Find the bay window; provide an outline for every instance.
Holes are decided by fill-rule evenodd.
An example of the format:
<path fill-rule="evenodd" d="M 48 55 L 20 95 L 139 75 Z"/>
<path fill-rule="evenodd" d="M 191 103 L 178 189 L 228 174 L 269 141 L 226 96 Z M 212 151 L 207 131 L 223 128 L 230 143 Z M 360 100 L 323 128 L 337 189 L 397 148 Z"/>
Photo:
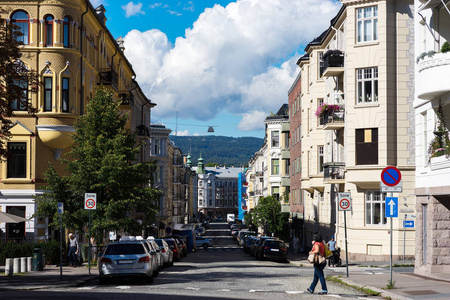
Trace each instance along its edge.
<path fill-rule="evenodd" d="M 358 43 L 375 41 L 378 40 L 378 29 L 377 31 L 378 23 L 378 6 L 373 6 L 357 9 L 357 41 Z"/>

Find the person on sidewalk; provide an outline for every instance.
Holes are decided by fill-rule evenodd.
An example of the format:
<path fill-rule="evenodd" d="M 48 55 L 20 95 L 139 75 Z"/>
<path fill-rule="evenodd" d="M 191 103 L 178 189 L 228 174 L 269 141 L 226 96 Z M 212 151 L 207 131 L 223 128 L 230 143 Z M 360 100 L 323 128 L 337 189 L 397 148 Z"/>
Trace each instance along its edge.
<path fill-rule="evenodd" d="M 326 265 L 326 260 L 321 264 L 314 264 L 314 276 L 313 281 L 307 291 L 313 294 L 319 279 L 322 287 L 322 291 L 317 294 L 322 295 L 326 295 L 328 291 L 327 292 L 327 287 L 326 282 L 323 271 Z M 309 254 L 319 254 L 325 257 L 325 246 L 322 237 L 317 231 L 313 236 L 313 248 Z"/>
<path fill-rule="evenodd" d="M 297 234 L 296 233 L 293 239 L 293 246 L 294 254 L 298 254 L 299 250 L 299 242 L 300 242 Z"/>
<path fill-rule="evenodd" d="M 330 265 L 332 264 L 334 268 L 335 267 L 336 261 L 336 241 L 334 240 L 334 236 L 332 236 L 330 241 L 327 244 L 329 248 L 329 249 L 333 254 L 331 258 L 329 259 L 331 260 Z"/>
<path fill-rule="evenodd" d="M 78 261 L 77 257 L 78 251 L 78 245 L 79 247 L 77 240 L 71 232 L 69 235 L 69 250 L 68 252 L 69 266 L 73 267 L 77 267 L 77 261 Z"/>

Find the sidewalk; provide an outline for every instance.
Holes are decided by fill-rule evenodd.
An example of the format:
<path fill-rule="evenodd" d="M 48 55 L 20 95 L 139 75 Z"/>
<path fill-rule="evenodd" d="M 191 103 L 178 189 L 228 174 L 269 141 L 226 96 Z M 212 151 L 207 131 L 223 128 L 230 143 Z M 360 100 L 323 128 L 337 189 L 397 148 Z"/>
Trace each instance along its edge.
<path fill-rule="evenodd" d="M 0 265 L 0 291 L 11 290 L 29 290 L 44 289 L 56 287 L 74 287 L 82 285 L 85 282 L 98 278 L 98 271 L 97 267 L 91 267 L 91 274 L 89 274 L 87 263 L 85 265 L 75 268 L 63 266 L 62 281 L 60 275 L 60 270 L 59 266 L 46 265 L 43 271 L 31 271 L 25 274 L 10 276 L 4 276 L 4 267 Z"/>
<path fill-rule="evenodd" d="M 414 267 L 393 267 L 392 281 L 394 282 L 395 289 L 386 289 L 390 279 L 389 262 L 350 262 L 348 269 L 349 276 L 348 278 L 344 261 L 342 267 L 325 267 L 325 276 L 336 276 L 344 282 L 350 285 L 369 289 L 380 293 L 383 298 L 403 300 L 412 299 L 450 299 L 450 274 L 438 274 L 433 278 L 421 276 L 414 274 Z M 289 257 L 290 263 L 296 266 L 312 267 L 312 264 L 308 262 L 306 255 L 289 253 Z M 395 261 L 392 265 L 402 265 L 404 261 Z M 405 264 L 413 264 L 413 261 L 406 261 Z"/>

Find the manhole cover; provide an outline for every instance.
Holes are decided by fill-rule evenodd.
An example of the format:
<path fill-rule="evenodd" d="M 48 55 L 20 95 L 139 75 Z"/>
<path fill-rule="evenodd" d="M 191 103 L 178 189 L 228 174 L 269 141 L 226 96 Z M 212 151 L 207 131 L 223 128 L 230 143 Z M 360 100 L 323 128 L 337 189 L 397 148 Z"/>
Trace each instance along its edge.
<path fill-rule="evenodd" d="M 440 293 L 430 290 L 422 290 L 418 291 L 405 291 L 406 294 L 413 295 L 425 295 L 438 294 Z"/>

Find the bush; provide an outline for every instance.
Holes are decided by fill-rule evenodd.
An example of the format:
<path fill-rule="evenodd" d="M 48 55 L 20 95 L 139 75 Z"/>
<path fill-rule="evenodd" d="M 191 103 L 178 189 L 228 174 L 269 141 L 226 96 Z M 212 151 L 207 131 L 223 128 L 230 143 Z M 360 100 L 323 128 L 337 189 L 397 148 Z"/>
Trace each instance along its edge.
<path fill-rule="evenodd" d="M 43 254 L 45 258 L 47 264 L 57 264 L 59 261 L 59 242 L 55 240 L 44 242 L 18 243 L 9 241 L 8 242 L 0 241 L 0 265 L 5 265 L 6 258 L 32 257 L 34 248 L 42 248 Z"/>
<path fill-rule="evenodd" d="M 450 44 L 447 40 L 446 43 L 445 41 L 441 48 L 441 52 L 444 53 L 449 52 L 450 50 Z"/>

